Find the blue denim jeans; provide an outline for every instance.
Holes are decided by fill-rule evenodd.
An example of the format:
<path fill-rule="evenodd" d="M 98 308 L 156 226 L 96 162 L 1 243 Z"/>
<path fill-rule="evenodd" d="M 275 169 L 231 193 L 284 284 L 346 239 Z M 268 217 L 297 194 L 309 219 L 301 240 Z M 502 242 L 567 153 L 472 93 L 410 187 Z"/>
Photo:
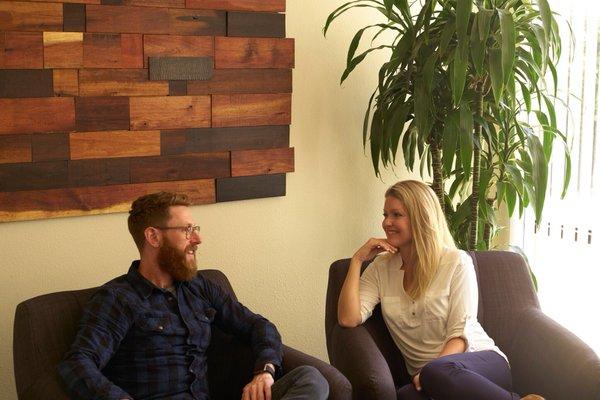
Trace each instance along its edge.
<path fill-rule="evenodd" d="M 420 373 L 421 391 L 417 391 L 412 383 L 401 387 L 397 392 L 398 400 L 427 400 L 431 398 L 438 400 L 517 400 L 521 397 L 512 391 L 512 379 L 508 364 L 504 358 L 492 350 L 486 351 L 454 354 L 438 358 L 425 365 Z"/>
<path fill-rule="evenodd" d="M 272 400 L 326 400 L 329 393 L 329 387 L 328 383 L 321 373 L 316 368 L 309 366 L 302 366 L 294 369 L 286 374 L 275 382 L 271 388 L 272 394 Z"/>

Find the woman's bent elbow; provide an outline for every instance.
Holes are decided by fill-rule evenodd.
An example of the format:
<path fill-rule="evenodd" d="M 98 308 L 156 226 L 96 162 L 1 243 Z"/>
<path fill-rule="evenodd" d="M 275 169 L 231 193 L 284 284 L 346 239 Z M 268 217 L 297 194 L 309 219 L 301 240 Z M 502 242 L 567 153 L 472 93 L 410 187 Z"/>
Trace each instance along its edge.
<path fill-rule="evenodd" d="M 359 325 L 360 325 L 360 319 L 351 318 L 347 318 L 339 316 L 338 317 L 338 324 L 343 327 L 346 328 L 353 328 Z"/>

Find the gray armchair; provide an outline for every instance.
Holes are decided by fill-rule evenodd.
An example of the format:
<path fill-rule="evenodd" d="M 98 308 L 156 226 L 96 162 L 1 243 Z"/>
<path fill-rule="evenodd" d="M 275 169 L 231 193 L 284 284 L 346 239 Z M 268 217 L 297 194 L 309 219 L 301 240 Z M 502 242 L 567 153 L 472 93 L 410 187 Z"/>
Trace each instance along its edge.
<path fill-rule="evenodd" d="M 60 400 L 69 398 L 60 383 L 56 367 L 75 338 L 77 328 L 84 306 L 96 288 L 47 294 L 30 299 L 18 305 L 16 311 L 14 330 L 14 366 L 17 391 L 19 400 Z M 250 348 L 232 336 L 224 333 L 214 326 L 210 346 L 208 352 L 208 376 L 212 399 L 231 399 L 240 400 L 243 386 L 251 380 L 253 367 Z M 302 365 L 310 365 L 316 367 L 328 380 L 330 387 L 330 399 L 335 400 L 351 399 L 351 387 L 347 379 L 331 365 L 284 345 L 283 372 L 288 371 Z M 235 298 L 235 294 L 225 275 L 217 270 L 201 270 L 200 274 L 218 284 Z"/>
<path fill-rule="evenodd" d="M 479 285 L 479 320 L 486 331 L 509 358 L 513 380 L 514 388 L 519 394 L 538 393 L 550 400 L 600 400 L 600 360 L 593 350 L 572 333 L 542 313 L 527 267 L 521 256 L 515 253 L 498 251 L 472 252 Z M 349 259 L 334 262 L 330 267 L 325 320 L 327 347 L 331 363 L 348 378 L 352 385 L 354 399 L 366 400 L 375 399 L 396 400 L 396 388 L 410 382 L 401 354 L 395 345 L 384 324 L 379 306 L 366 323 L 355 328 L 343 328 L 337 324 L 337 301 L 349 264 Z"/>

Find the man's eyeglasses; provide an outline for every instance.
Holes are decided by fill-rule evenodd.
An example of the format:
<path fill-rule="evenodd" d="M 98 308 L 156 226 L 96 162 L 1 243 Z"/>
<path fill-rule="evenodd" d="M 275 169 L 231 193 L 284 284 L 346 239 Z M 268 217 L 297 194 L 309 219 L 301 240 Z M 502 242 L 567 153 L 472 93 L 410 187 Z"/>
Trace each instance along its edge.
<path fill-rule="evenodd" d="M 194 226 L 188 225 L 190 226 L 184 226 L 166 227 L 162 227 L 156 226 L 155 228 L 160 230 L 179 229 L 185 232 L 186 238 L 187 240 L 191 237 L 193 233 L 195 233 L 199 235 L 200 231 L 200 226 L 196 225 Z"/>

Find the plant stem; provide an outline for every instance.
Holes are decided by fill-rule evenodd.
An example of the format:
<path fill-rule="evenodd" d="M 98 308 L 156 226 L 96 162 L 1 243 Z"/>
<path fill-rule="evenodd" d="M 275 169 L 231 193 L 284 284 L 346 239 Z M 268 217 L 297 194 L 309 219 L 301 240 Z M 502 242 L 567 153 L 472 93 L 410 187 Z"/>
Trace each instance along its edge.
<path fill-rule="evenodd" d="M 445 212 L 444 197 L 444 185 L 442 171 L 441 152 L 439 140 L 439 135 L 432 135 L 434 139 L 431 141 L 430 146 L 432 157 L 433 181 L 432 187 L 438 198 L 442 211 Z"/>
<path fill-rule="evenodd" d="M 468 246 L 469 250 L 476 250 L 478 231 L 478 222 L 479 218 L 478 214 L 479 204 L 479 194 L 480 164 L 480 142 L 482 127 L 479 121 L 483 113 L 483 93 L 481 85 L 477 85 L 476 91 L 475 108 L 475 114 L 477 117 L 474 122 L 474 137 L 473 156 L 472 179 L 471 207 L 470 224 L 470 233 Z"/>

